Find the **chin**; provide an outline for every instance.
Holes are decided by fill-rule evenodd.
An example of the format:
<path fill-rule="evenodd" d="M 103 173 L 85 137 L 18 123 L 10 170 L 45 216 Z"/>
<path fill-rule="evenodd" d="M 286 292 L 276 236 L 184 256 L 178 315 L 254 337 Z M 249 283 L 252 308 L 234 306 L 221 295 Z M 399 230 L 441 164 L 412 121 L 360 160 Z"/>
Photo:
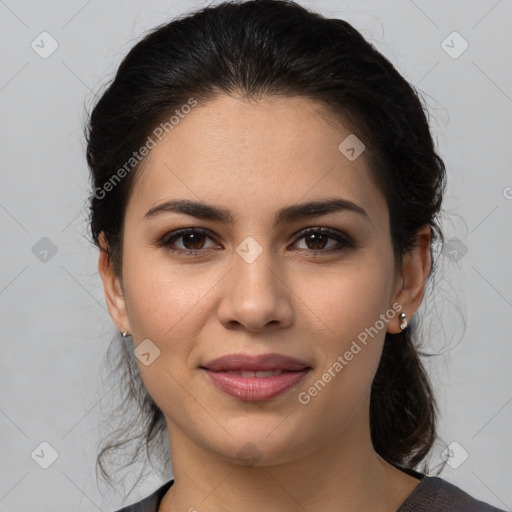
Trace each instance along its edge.
<path fill-rule="evenodd" d="M 254 467 L 270 466 L 288 463 L 308 453 L 304 448 L 314 449 L 312 442 L 302 438 L 298 433 L 282 427 L 275 419 L 271 422 L 265 421 L 260 424 L 256 423 L 250 428 L 240 428 L 236 430 L 232 428 L 225 428 L 231 435 L 225 433 L 221 439 L 212 439 L 211 435 L 204 439 L 204 444 L 208 446 L 208 449 L 230 462 L 243 466 Z"/>

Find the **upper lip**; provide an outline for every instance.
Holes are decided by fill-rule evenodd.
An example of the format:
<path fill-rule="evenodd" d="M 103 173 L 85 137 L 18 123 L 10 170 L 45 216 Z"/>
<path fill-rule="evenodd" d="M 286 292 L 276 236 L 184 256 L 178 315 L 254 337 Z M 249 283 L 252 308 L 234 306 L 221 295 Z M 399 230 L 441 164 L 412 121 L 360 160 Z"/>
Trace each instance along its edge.
<path fill-rule="evenodd" d="M 274 353 L 255 355 L 239 353 L 225 355 L 205 363 L 202 367 L 212 371 L 233 370 L 257 371 L 276 370 L 286 370 L 299 371 L 310 367 L 308 364 L 301 360 L 280 354 Z"/>

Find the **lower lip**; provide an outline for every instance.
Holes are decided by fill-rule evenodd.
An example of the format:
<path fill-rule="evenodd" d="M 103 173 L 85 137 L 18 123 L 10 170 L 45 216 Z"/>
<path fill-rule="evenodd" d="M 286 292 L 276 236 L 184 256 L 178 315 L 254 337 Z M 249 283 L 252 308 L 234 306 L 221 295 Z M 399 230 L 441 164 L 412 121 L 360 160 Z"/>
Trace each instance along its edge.
<path fill-rule="evenodd" d="M 299 371 L 292 371 L 269 377 L 244 377 L 237 375 L 221 372 L 215 372 L 205 369 L 212 382 L 223 392 L 233 397 L 246 401 L 260 401 L 269 400 L 278 396 L 298 384 L 303 377 L 308 373 L 309 368 Z"/>

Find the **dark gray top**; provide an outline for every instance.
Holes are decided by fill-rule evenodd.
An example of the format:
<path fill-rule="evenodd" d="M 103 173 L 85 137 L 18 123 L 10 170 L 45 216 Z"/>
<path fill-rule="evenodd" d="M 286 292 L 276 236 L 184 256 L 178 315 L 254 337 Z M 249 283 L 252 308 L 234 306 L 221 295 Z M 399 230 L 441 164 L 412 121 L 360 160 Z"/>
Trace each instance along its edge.
<path fill-rule="evenodd" d="M 475 499 L 456 486 L 439 477 L 430 477 L 414 471 L 406 471 L 421 480 L 414 490 L 396 512 L 506 512 L 481 501 Z M 158 508 L 166 492 L 173 484 L 175 480 L 170 480 L 160 487 L 149 496 L 141 501 L 118 510 L 117 512 L 158 512 Z"/>

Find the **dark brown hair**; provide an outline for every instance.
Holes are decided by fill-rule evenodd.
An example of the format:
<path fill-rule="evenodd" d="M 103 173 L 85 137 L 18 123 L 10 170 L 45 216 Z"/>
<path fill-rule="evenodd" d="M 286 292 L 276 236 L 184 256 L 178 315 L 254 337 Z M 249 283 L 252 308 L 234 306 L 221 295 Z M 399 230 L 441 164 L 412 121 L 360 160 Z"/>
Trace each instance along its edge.
<path fill-rule="evenodd" d="M 416 231 L 426 224 L 432 228 L 433 241 L 443 239 L 438 220 L 445 184 L 445 166 L 436 152 L 428 123 L 428 114 L 417 92 L 382 54 L 345 20 L 327 18 L 288 0 L 251 0 L 221 3 L 181 17 L 154 29 L 135 45 L 121 63 L 114 79 L 92 110 L 86 130 L 88 163 L 91 173 L 93 192 L 90 199 L 90 226 L 93 243 L 108 253 L 117 275 L 122 275 L 122 239 L 124 214 L 138 164 L 111 187 L 105 187 L 139 147 L 144 145 L 155 128 L 193 98 L 200 103 L 225 94 L 247 99 L 270 96 L 301 97 L 319 101 L 366 144 L 365 154 L 376 182 L 385 194 L 390 215 L 391 237 L 396 262 L 414 245 Z M 430 383 L 420 359 L 415 318 L 403 333 L 386 335 L 381 361 L 372 385 L 370 420 L 372 442 L 377 453 L 391 464 L 405 468 L 414 468 L 425 459 L 436 438 L 436 406 Z M 150 460 L 150 447 L 165 429 L 164 416 L 143 387 L 131 348 L 118 336 L 110 347 L 118 349 L 119 360 L 113 370 L 120 373 L 125 400 L 116 410 L 125 422 L 98 454 L 97 463 L 104 477 L 110 477 L 105 465 L 107 455 L 135 442 L 133 462 L 145 447 Z M 100 232 L 105 232 L 108 247 L 100 247 Z M 127 407 L 129 403 L 135 404 L 135 411 Z"/>

